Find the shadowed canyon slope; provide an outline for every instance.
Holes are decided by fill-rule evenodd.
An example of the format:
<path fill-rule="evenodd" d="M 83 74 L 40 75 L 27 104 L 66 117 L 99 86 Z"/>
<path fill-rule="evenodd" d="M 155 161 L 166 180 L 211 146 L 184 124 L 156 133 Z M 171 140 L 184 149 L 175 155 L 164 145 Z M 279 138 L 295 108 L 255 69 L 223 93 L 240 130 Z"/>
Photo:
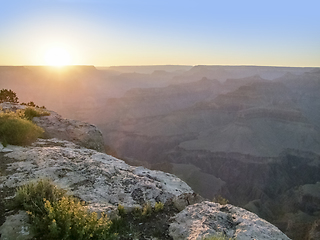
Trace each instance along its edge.
<path fill-rule="evenodd" d="M 294 239 L 302 239 L 308 231 L 314 227 L 320 211 L 320 197 L 316 194 L 320 177 L 320 68 L 257 67 L 251 66 L 198 66 L 194 67 L 162 66 L 149 67 L 119 67 L 99 69 L 92 67 L 72 67 L 65 73 L 52 73 L 51 70 L 39 68 L 1 68 L 0 75 L 2 88 L 10 88 L 16 92 L 22 101 L 33 101 L 57 111 L 66 117 L 87 121 L 98 125 L 102 132 L 109 152 L 131 163 L 171 172 L 182 178 L 197 192 L 208 198 L 220 195 L 229 199 L 231 203 L 246 207 L 275 224 Z"/>

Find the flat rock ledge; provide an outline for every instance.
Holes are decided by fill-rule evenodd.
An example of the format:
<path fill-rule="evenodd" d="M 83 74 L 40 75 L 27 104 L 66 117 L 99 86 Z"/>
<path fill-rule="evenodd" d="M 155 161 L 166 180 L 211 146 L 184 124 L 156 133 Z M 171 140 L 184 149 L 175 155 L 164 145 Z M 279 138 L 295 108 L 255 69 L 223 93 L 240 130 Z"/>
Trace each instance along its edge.
<path fill-rule="evenodd" d="M 238 240 L 247 240 L 251 239 L 260 240 L 289 240 L 289 238 L 276 227 L 252 213 L 244 209 L 230 205 L 222 205 L 221 204 L 206 201 L 188 206 L 182 211 L 172 218 L 172 222 L 170 225 L 169 231 L 174 240 L 200 240 L 206 237 L 222 234 L 230 238 Z"/>
<path fill-rule="evenodd" d="M 184 182 L 172 174 L 151 170 L 141 167 L 135 167 L 128 165 L 123 161 L 95 150 L 87 149 L 68 141 L 54 139 L 41 139 L 27 147 L 7 145 L 8 151 L 0 153 L 2 158 L 9 160 L 0 177 L 0 191 L 11 189 L 42 178 L 49 178 L 57 185 L 67 190 L 71 194 L 87 202 L 90 210 L 97 212 L 104 212 L 111 216 L 115 213 L 119 203 L 129 211 L 136 207 L 141 207 L 146 203 L 153 205 L 157 202 L 167 203 L 173 203 L 176 208 L 182 211 L 172 218 L 169 230 L 171 237 L 175 240 L 199 240 L 204 237 L 220 233 L 238 240 L 246 240 L 250 239 L 263 240 L 269 239 L 282 240 L 289 239 L 277 228 L 256 215 L 245 210 L 231 205 L 223 206 L 219 204 L 205 201 L 199 196 Z M 6 221 L 0 228 L 0 240 L 9 240 L 18 239 L 25 240 L 33 238 L 29 232 L 24 211 L 14 215 L 6 215 Z"/>
<path fill-rule="evenodd" d="M 172 174 L 151 170 L 141 167 L 135 167 L 127 165 L 124 161 L 120 160 L 109 155 L 81 147 L 71 142 L 55 139 L 40 139 L 29 147 L 7 146 L 13 151 L 4 155 L 4 156 L 13 160 L 7 167 L 6 171 L 11 175 L 0 177 L 0 188 L 15 188 L 28 182 L 41 178 L 48 178 L 52 180 L 59 186 L 67 190 L 73 195 L 87 202 L 92 210 L 99 212 L 106 212 L 114 210 L 120 204 L 127 208 L 139 207 L 148 202 L 153 205 L 160 201 L 164 203 L 170 199 L 183 193 L 193 193 L 192 189 L 184 182 Z"/>

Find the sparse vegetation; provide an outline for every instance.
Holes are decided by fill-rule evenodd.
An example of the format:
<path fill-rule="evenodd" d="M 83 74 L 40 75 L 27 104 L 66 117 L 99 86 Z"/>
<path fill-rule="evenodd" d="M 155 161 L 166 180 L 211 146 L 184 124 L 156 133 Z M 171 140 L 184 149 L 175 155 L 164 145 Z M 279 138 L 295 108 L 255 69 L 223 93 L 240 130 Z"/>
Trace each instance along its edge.
<path fill-rule="evenodd" d="M 162 202 L 158 202 L 156 203 L 154 208 L 155 212 L 158 212 L 163 211 L 164 207 L 164 204 Z"/>
<path fill-rule="evenodd" d="M 142 213 L 142 217 L 147 217 L 151 216 L 151 215 L 153 211 L 151 204 L 149 202 L 147 203 L 143 206 Z"/>
<path fill-rule="evenodd" d="M 213 202 L 220 203 L 218 204 L 225 205 L 229 203 L 229 202 L 225 197 L 224 199 L 221 195 L 217 195 L 219 196 L 214 197 Z"/>
<path fill-rule="evenodd" d="M 37 108 L 46 109 L 46 107 L 44 106 L 38 107 L 40 106 L 36 105 L 33 101 L 31 101 L 27 103 L 21 103 L 21 105 L 23 105 Z"/>
<path fill-rule="evenodd" d="M 0 89 L 0 103 L 6 102 L 17 103 L 18 103 L 18 96 L 17 98 L 16 93 L 9 89 L 10 90 L 6 89 L 2 89 L 1 91 Z"/>
<path fill-rule="evenodd" d="M 47 116 L 51 115 L 50 114 L 49 112 L 44 110 L 44 109 L 33 107 L 27 107 L 24 111 L 24 116 L 26 119 L 31 121 L 34 117 Z"/>
<path fill-rule="evenodd" d="M 148 236 L 156 236 L 160 239 L 169 239 L 162 229 L 162 227 L 168 227 L 167 223 L 161 222 L 159 225 L 159 215 L 162 221 L 168 221 L 161 218 L 167 215 L 163 212 L 164 208 L 164 204 L 158 202 L 153 209 L 151 204 L 147 203 L 141 208 L 137 208 L 130 212 L 125 211 L 124 206 L 118 204 L 118 210 L 119 216 L 111 220 L 104 214 L 99 217 L 97 213 L 89 211 L 85 203 L 71 196 L 67 195 L 65 190 L 60 189 L 47 179 L 43 179 L 36 182 L 32 182 L 23 186 L 18 188 L 13 202 L 13 207 L 26 210 L 29 215 L 32 226 L 32 230 L 36 239 L 56 240 L 60 239 L 71 240 L 86 240 L 95 239 L 99 240 L 116 239 L 139 239 L 147 233 Z M 152 224 L 149 222 L 152 218 Z"/>
<path fill-rule="evenodd" d="M 42 179 L 37 182 L 31 182 L 25 185 L 18 188 L 14 200 L 14 206 L 18 207 L 37 214 L 45 212 L 44 203 L 44 198 L 51 202 L 55 202 L 61 199 L 66 193 L 66 191 L 62 189 L 56 187 L 50 180 L 46 179 Z"/>
<path fill-rule="evenodd" d="M 39 137 L 44 133 L 43 129 L 37 126 L 30 121 L 21 117 L 22 113 L 19 111 L 16 112 L 0 113 L 0 140 L 4 145 L 8 144 L 19 145 L 28 145 L 35 141 Z"/>
<path fill-rule="evenodd" d="M 123 207 L 120 203 L 118 206 L 118 212 L 119 216 L 125 216 L 126 212 L 124 208 L 124 205 Z"/>
<path fill-rule="evenodd" d="M 84 203 L 71 196 L 67 196 L 65 191 L 56 187 L 53 183 L 48 180 L 41 180 L 36 183 L 30 183 L 22 187 L 18 188 L 14 201 L 14 205 L 26 210 L 30 216 L 33 231 L 37 239 L 57 240 L 58 239 L 73 240 L 77 239 L 81 240 L 98 239 L 96 240 L 111 239 L 114 235 L 109 230 L 112 223 L 103 212 L 99 219 L 96 212 L 90 213 Z"/>
<path fill-rule="evenodd" d="M 28 145 L 35 141 L 39 137 L 41 137 L 44 132 L 44 130 L 31 122 L 34 117 L 47 116 L 51 114 L 45 110 L 45 107 L 41 108 L 37 106 L 32 102 L 24 105 L 30 106 L 25 109 L 20 109 L 13 111 L 6 111 L 0 112 L 0 140 L 5 147 L 7 144 L 20 145 Z M 0 103 L 7 102 L 18 103 L 18 99 L 15 92 L 11 90 L 3 89 L 0 92 Z"/>
<path fill-rule="evenodd" d="M 233 240 L 233 238 L 228 238 L 230 237 L 225 236 L 222 234 L 218 234 L 216 235 L 203 238 L 203 240 Z"/>

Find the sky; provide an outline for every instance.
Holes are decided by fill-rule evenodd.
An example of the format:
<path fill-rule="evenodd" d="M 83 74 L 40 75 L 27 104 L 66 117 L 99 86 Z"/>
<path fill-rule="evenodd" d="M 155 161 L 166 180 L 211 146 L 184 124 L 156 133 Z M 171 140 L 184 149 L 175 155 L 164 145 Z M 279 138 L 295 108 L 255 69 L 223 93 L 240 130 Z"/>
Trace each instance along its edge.
<path fill-rule="evenodd" d="M 107 66 L 130 65 L 269 65 L 276 66 L 320 66 L 320 0 L 291 1 L 273 0 L 237 0 L 211 1 L 197 0 L 191 1 L 167 0 L 8 0 L 0 0 L 0 65 L 36 65 L 65 64 Z"/>

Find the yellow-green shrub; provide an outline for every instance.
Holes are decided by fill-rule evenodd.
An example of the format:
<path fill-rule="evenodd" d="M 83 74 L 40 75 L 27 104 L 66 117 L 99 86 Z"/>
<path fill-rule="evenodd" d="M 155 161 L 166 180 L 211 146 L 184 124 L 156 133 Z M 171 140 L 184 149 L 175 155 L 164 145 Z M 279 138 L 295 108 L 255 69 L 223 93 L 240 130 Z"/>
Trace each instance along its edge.
<path fill-rule="evenodd" d="M 43 129 L 34 124 L 30 121 L 21 118 L 21 112 L 11 112 L 9 113 L 0 113 L 0 140 L 5 143 L 16 145 L 26 145 L 30 144 L 43 134 Z"/>
<path fill-rule="evenodd" d="M 56 240 L 64 239 L 65 240 L 85 240 L 96 239 L 98 240 L 113 239 L 116 234 L 112 234 L 110 231 L 111 221 L 103 213 L 99 219 L 96 212 L 90 213 L 87 207 L 77 199 L 70 196 L 66 196 L 65 191 L 56 187 L 53 183 L 48 180 L 41 180 L 35 183 L 30 183 L 18 188 L 14 200 L 15 205 L 27 211 L 30 216 L 32 226 L 32 230 L 37 239 Z"/>
<path fill-rule="evenodd" d="M 55 185 L 48 179 L 41 179 L 36 182 L 31 182 L 18 188 L 17 189 L 16 194 L 14 200 L 14 205 L 17 207 L 22 208 L 28 211 L 41 214 L 45 212 L 44 203 L 43 199 L 48 199 L 51 203 L 59 200 L 65 195 L 66 191 L 59 188 Z"/>
<path fill-rule="evenodd" d="M 221 195 L 217 195 L 219 196 L 214 197 L 213 202 L 218 203 L 222 205 L 225 205 L 229 203 L 229 202 L 225 197 L 224 199 Z"/>
<path fill-rule="evenodd" d="M 161 202 L 157 202 L 154 207 L 155 212 L 159 212 L 163 210 L 164 208 L 164 204 Z"/>
<path fill-rule="evenodd" d="M 146 217 L 151 216 L 152 212 L 152 207 L 150 203 L 148 202 L 144 204 L 142 211 L 142 216 Z"/>
<path fill-rule="evenodd" d="M 45 208 L 47 213 L 41 220 L 45 222 L 45 226 L 41 230 L 41 236 L 45 239 L 51 240 L 56 239 L 84 240 L 95 239 L 100 240 L 106 239 L 110 239 L 112 236 L 109 231 L 109 229 L 112 223 L 107 217 L 107 216 L 102 213 L 100 218 L 98 218 L 97 213 L 94 212 L 90 213 L 86 206 L 79 201 L 79 200 L 72 197 L 62 197 L 62 199 L 57 202 L 52 203 L 46 199 L 45 204 Z"/>
<path fill-rule="evenodd" d="M 24 116 L 27 120 L 31 120 L 35 117 L 45 116 L 49 116 L 50 114 L 50 113 L 44 110 L 44 109 L 32 107 L 27 107 L 24 111 Z"/>
<path fill-rule="evenodd" d="M 234 238 L 231 238 L 227 237 L 222 234 L 217 234 L 217 235 L 206 237 L 202 240 L 231 240 Z"/>
<path fill-rule="evenodd" d="M 125 216 L 126 212 L 124 206 L 120 204 L 119 204 L 117 208 L 118 210 L 119 216 Z"/>

